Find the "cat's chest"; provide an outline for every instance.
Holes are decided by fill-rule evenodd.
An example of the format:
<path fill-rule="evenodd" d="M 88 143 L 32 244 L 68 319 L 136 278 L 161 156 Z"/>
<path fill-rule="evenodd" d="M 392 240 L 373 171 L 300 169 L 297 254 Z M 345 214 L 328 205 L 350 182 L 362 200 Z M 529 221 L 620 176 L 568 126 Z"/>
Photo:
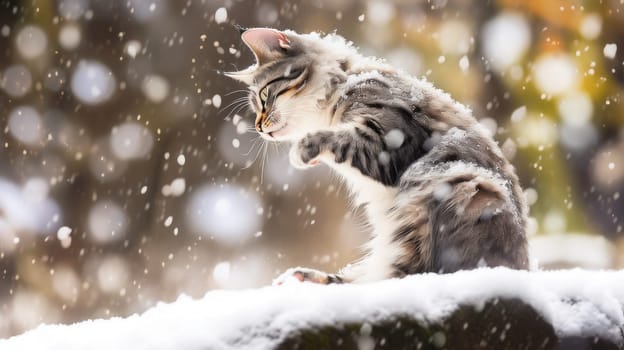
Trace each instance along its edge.
<path fill-rule="evenodd" d="M 348 186 L 352 196 L 356 205 L 366 204 L 388 208 L 392 205 L 398 189 L 395 187 L 386 186 L 380 182 L 362 174 L 359 170 L 343 163 L 328 162 L 328 165 L 336 171 L 344 180 Z"/>

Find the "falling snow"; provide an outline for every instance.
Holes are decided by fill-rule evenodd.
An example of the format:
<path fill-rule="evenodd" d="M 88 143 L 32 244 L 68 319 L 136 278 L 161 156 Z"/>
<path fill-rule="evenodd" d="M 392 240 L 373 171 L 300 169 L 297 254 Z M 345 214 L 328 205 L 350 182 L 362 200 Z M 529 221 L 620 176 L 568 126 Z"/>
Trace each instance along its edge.
<path fill-rule="evenodd" d="M 254 57 L 227 23 L 304 31 L 313 29 L 345 35 L 362 52 L 430 81 L 470 108 L 484 131 L 491 135 L 517 170 L 530 213 L 527 227 L 534 264 L 545 268 L 621 269 L 624 265 L 624 126 L 622 119 L 623 64 L 618 49 L 623 8 L 617 0 L 584 7 L 544 0 L 529 8 L 472 0 L 457 2 L 441 0 L 416 2 L 290 1 L 222 2 L 201 1 L 131 0 L 116 2 L 60 0 L 52 2 L 5 2 L 1 6 L 0 39 L 5 54 L 0 59 L 0 284 L 0 339 L 16 335 L 45 324 L 67 323 L 141 313 L 162 301 L 170 302 L 183 293 L 199 298 L 212 289 L 263 287 L 287 267 L 302 265 L 334 272 L 353 260 L 369 231 L 357 209 L 351 210 L 347 189 L 325 164 L 303 171 L 291 167 L 288 157 L 289 145 L 266 142 L 254 130 L 255 114 L 248 104 L 254 93 L 220 73 L 246 68 Z M 399 125 L 389 125 L 383 134 L 384 150 L 374 156 L 387 168 L 409 140 Z M 327 289 L 305 286 L 301 295 L 270 288 L 259 291 L 268 300 L 274 297 L 298 307 L 312 306 Z M 141 332 L 97 332 L 140 323 L 155 315 L 172 316 L 160 305 L 146 314 L 108 323 L 94 321 L 93 335 L 134 336 Z M 190 320 L 184 310 L 211 306 L 217 312 L 201 314 L 217 332 L 225 329 L 226 306 L 182 299 L 174 315 Z M 416 88 L 410 94 L 428 119 L 436 104 Z M 363 350 L 377 345 L 367 323 L 358 330 L 357 342 Z M 385 73 L 377 71 L 347 77 L 347 86 Z M 431 190 L 438 201 L 449 197 L 453 188 L 444 184 Z M 519 280 L 548 282 L 549 274 L 521 275 Z M 431 342 L 444 347 L 445 333 L 433 333 Z M 525 285 L 511 281 L 514 292 L 526 295 Z M 427 143 L 438 142 L 444 134 L 435 129 Z M 448 291 L 434 283 L 421 293 Z M 36 332 L 61 332 L 66 328 L 45 327 Z M 552 319 L 564 319 L 567 311 L 560 309 Z M 305 112 L 305 104 L 297 104 L 292 113 Z M 231 322 L 255 321 L 247 315 Z M 233 301 L 234 310 L 249 311 Z M 380 285 L 392 288 L 403 280 Z M 276 97 L 278 105 L 289 93 Z M 373 295 L 375 287 L 361 287 Z M 575 282 L 579 276 L 563 273 Z M 420 276 L 425 281 L 438 277 Z M 166 336 L 165 329 L 154 336 Z M 205 300 L 217 298 L 213 292 Z"/>
<path fill-rule="evenodd" d="M 72 231 L 71 228 L 70 228 L 66 226 L 63 226 L 59 228 L 57 232 L 57 238 L 62 241 L 63 240 L 68 239 Z"/>
<path fill-rule="evenodd" d="M 604 56 L 609 59 L 614 59 L 616 55 L 617 49 L 617 44 L 613 43 L 609 43 L 604 46 L 603 51 Z"/>
<path fill-rule="evenodd" d="M 132 58 L 134 58 L 137 56 L 141 49 L 141 43 L 135 40 L 131 40 L 126 43 L 125 50 L 126 54 Z"/>
<path fill-rule="evenodd" d="M 527 112 L 527 110 L 526 106 L 522 106 L 520 107 L 519 107 L 512 112 L 510 119 L 513 122 L 519 122 L 523 120 L 526 116 Z"/>
<path fill-rule="evenodd" d="M 217 9 L 215 13 L 215 19 L 216 23 L 221 24 L 227 21 L 228 15 L 227 11 L 224 7 L 220 7 L 222 8 Z"/>
<path fill-rule="evenodd" d="M 464 55 L 460 60 L 459 63 L 459 67 L 460 67 L 462 71 L 467 71 L 470 65 L 470 63 L 468 57 Z"/>
<path fill-rule="evenodd" d="M 212 103 L 215 108 L 220 108 L 222 100 L 220 95 L 218 94 L 217 94 L 212 97 Z"/>
<path fill-rule="evenodd" d="M 405 139 L 405 135 L 401 130 L 397 129 L 392 129 L 384 136 L 384 140 L 387 146 L 391 149 L 396 149 L 400 147 L 403 143 Z"/>

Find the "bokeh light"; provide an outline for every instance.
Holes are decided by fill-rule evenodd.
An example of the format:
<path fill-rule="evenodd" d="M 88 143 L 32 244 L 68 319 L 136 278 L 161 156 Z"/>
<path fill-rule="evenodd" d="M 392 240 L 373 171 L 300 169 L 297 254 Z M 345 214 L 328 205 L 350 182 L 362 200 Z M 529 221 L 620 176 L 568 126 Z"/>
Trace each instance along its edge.
<path fill-rule="evenodd" d="M 444 22 L 439 30 L 437 41 L 442 53 L 445 54 L 462 55 L 468 52 L 470 49 L 474 40 L 472 37 L 472 32 L 465 21 L 454 20 Z"/>
<path fill-rule="evenodd" d="M 27 59 L 33 59 L 39 57 L 46 51 L 48 43 L 47 35 L 40 27 L 29 25 L 22 28 L 16 36 L 16 45 L 18 50 L 23 57 Z"/>
<path fill-rule="evenodd" d="M 100 104 L 109 100 L 115 91 L 116 85 L 115 77 L 108 67 L 96 61 L 90 60 L 81 60 L 77 65 L 71 79 L 71 88 L 76 97 L 84 103 L 93 105 Z"/>
<path fill-rule="evenodd" d="M 584 16 L 581 22 L 580 27 L 580 32 L 583 37 L 588 40 L 592 40 L 598 38 L 602 30 L 603 23 L 601 16 L 597 13 L 591 13 Z"/>
<path fill-rule="evenodd" d="M 80 29 L 77 25 L 73 24 L 66 24 L 60 29 L 59 34 L 59 42 L 62 47 L 67 50 L 72 50 L 76 48 L 80 43 L 82 35 Z"/>
<path fill-rule="evenodd" d="M 124 259 L 116 255 L 112 255 L 104 258 L 98 262 L 97 273 L 97 279 L 99 288 L 106 293 L 112 293 L 119 294 L 126 287 L 128 280 L 128 266 Z"/>
<path fill-rule="evenodd" d="M 5 230 L 17 233 L 39 233 L 44 234 L 56 231 L 62 220 L 62 215 L 61 210 L 57 203 L 48 196 L 49 192 L 49 186 L 46 181 L 40 178 L 32 178 L 26 181 L 24 185 L 20 186 L 5 179 L 0 178 L 0 211 L 5 219 Z"/>
<path fill-rule="evenodd" d="M 542 92 L 553 95 L 559 95 L 569 91 L 575 88 L 578 81 L 578 69 L 575 63 L 571 57 L 564 53 L 555 53 L 553 54 L 547 54 L 540 57 L 536 60 L 534 67 L 534 77 L 536 85 Z"/>
<path fill-rule="evenodd" d="M 483 51 L 485 56 L 495 69 L 500 71 L 504 71 L 520 60 L 530 47 L 531 43 L 531 29 L 527 20 L 522 14 L 510 12 L 503 12 L 484 24 L 482 32 L 483 38 Z"/>
<path fill-rule="evenodd" d="M 0 86 L 9 96 L 16 97 L 21 97 L 27 94 L 31 90 L 33 78 L 29 70 L 24 66 L 19 64 L 8 67 L 3 73 L 0 82 Z"/>
<path fill-rule="evenodd" d="M 127 169 L 128 165 L 126 160 L 119 157 L 116 157 L 111 148 L 111 142 L 109 138 L 105 137 L 96 141 L 91 147 L 88 159 L 89 161 L 89 168 L 93 176 L 98 180 L 104 182 L 109 182 L 119 178 L 124 174 Z M 141 153 L 141 143 L 132 143 L 136 147 L 133 154 Z M 123 149 L 121 155 L 128 150 Z M 117 146 L 121 148 L 122 146 Z"/>
<path fill-rule="evenodd" d="M 17 328 L 22 331 L 31 329 L 42 323 L 57 323 L 60 317 L 60 310 L 54 306 L 52 302 L 44 294 L 37 292 L 23 289 L 17 291 L 10 306 L 10 314 Z"/>
<path fill-rule="evenodd" d="M 97 202 L 90 208 L 88 216 L 88 226 L 90 235 L 93 240 L 98 243 L 109 243 L 121 240 L 125 237 L 128 224 L 128 219 L 126 214 L 120 206 L 114 202 L 109 200 L 102 200 Z"/>
<path fill-rule="evenodd" d="M 558 108 L 559 114 L 564 123 L 576 126 L 588 124 L 592 118 L 593 110 L 593 105 L 590 97 L 586 93 L 577 91 L 561 97 L 558 104 Z"/>
<path fill-rule="evenodd" d="M 150 75 L 145 78 L 141 87 L 143 92 L 147 98 L 153 102 L 157 103 L 161 102 L 168 96 L 169 92 L 169 84 L 166 79 L 161 76 L 157 75 Z"/>
<path fill-rule="evenodd" d="M 60 264 L 55 267 L 55 271 L 52 277 L 52 286 L 57 296 L 67 303 L 71 305 L 76 303 L 80 294 L 81 286 L 80 277 L 71 266 L 64 264 Z"/>
<path fill-rule="evenodd" d="M 112 128 L 110 139 L 110 146 L 113 154 L 118 158 L 124 160 L 145 158 L 150 154 L 154 141 L 151 131 L 141 124 L 134 122 L 127 122 Z"/>
<path fill-rule="evenodd" d="M 20 106 L 10 112 L 8 122 L 9 131 L 14 138 L 27 145 L 31 146 L 42 145 L 43 139 L 45 132 L 43 122 L 41 116 L 37 110 L 29 106 Z"/>
<path fill-rule="evenodd" d="M 259 230 L 262 223 L 262 205 L 257 195 L 231 185 L 218 186 L 210 185 L 205 185 L 196 190 L 192 195 L 187 210 L 187 219 L 190 226 L 197 233 L 213 238 L 221 243 L 229 245 L 236 244 L 251 237 Z"/>
<path fill-rule="evenodd" d="M 57 2 L 58 6 L 58 12 L 64 19 L 69 20 L 76 20 L 80 18 L 80 17 L 84 15 L 88 7 L 88 1 L 84 0 L 61 0 Z"/>
<path fill-rule="evenodd" d="M 149 21 L 153 20 L 157 18 L 165 12 L 167 4 L 167 2 L 163 0 L 129 0 L 127 3 L 127 8 L 131 15 L 135 17 L 138 21 Z"/>

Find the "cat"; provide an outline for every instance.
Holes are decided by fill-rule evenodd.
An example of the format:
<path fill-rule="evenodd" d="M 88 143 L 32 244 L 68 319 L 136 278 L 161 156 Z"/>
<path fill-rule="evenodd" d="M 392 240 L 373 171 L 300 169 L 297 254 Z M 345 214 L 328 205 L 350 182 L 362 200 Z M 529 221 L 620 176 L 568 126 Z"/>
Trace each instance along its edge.
<path fill-rule="evenodd" d="M 304 268 L 289 269 L 275 281 L 278 285 L 289 279 L 322 283 L 366 282 L 427 272 L 444 273 L 487 266 L 503 266 L 516 269 L 528 269 L 528 257 L 526 231 L 527 209 L 517 175 L 497 144 L 472 115 L 470 110 L 427 82 L 410 76 L 378 59 L 360 55 L 354 45 L 337 34 L 300 34 L 289 30 L 281 31 L 269 28 L 241 29 L 241 39 L 255 56 L 255 63 L 243 70 L 224 74 L 247 85 L 249 90 L 249 104 L 256 114 L 255 129 L 267 141 L 292 143 L 289 155 L 291 164 L 298 168 L 306 168 L 323 163 L 335 170 L 345 181 L 357 205 L 363 205 L 373 232 L 364 257 L 335 274 Z"/>

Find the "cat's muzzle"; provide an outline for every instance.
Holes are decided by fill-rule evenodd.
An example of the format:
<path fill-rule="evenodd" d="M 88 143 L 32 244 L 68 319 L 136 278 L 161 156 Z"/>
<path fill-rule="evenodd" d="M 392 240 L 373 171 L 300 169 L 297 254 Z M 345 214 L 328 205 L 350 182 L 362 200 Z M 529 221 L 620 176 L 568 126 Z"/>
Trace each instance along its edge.
<path fill-rule="evenodd" d="M 280 123 L 279 120 L 280 120 L 279 116 L 274 112 L 269 116 L 265 113 L 260 114 L 256 119 L 255 124 L 255 129 L 261 134 L 265 134 L 270 136 L 274 136 L 271 134 L 281 129 L 285 126 L 285 123 Z"/>

